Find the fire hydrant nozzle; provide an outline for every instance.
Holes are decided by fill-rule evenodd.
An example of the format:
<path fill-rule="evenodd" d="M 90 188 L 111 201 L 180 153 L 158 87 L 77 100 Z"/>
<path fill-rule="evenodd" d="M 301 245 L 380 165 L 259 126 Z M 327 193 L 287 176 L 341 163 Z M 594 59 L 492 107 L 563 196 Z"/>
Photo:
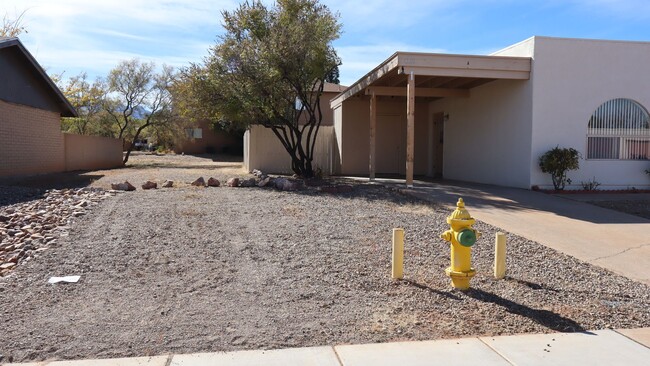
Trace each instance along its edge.
<path fill-rule="evenodd" d="M 471 266 L 471 248 L 480 236 L 480 232 L 472 228 L 475 221 L 466 209 L 462 198 L 459 198 L 456 210 L 445 220 L 452 228 L 441 234 L 441 238 L 446 241 L 451 243 L 451 266 L 446 269 L 446 274 L 451 278 L 453 287 L 458 289 L 465 290 L 469 289 L 469 281 L 475 275 L 475 271 Z"/>

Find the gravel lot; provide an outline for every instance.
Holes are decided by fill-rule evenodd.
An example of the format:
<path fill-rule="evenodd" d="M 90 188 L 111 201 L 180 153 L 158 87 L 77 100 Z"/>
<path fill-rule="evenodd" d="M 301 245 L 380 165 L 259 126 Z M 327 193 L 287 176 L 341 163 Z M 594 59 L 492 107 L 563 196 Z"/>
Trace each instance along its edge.
<path fill-rule="evenodd" d="M 473 263 L 478 272 L 469 292 L 452 291 L 443 270 L 449 265 L 449 247 L 439 237 L 453 208 L 428 205 L 381 187 L 357 184 L 352 192 L 333 195 L 307 189 L 297 192 L 283 192 L 268 188 L 196 188 L 186 184 L 201 175 L 222 180 L 235 175 L 246 176 L 237 162 L 218 163 L 206 158 L 134 156 L 134 167 L 67 177 L 70 182 L 90 182 L 91 186 L 108 188 L 111 181 L 127 179 L 137 186 L 147 179 L 182 181 L 177 188 L 122 193 L 99 202 L 85 215 L 72 219 L 68 236 L 60 237 L 55 244 L 0 279 L 0 352 L 6 361 L 121 357 L 195 352 L 379 342 L 472 336 L 650 326 L 650 288 L 514 235 L 508 235 L 508 279 L 496 282 L 491 276 L 493 239 L 497 229 L 480 222 L 474 226 L 484 234 L 473 250 Z M 405 281 L 390 280 L 391 229 L 396 226 L 406 229 Z M 47 284 L 50 276 L 81 275 L 79 284 Z M 0 213 L 15 204 L 6 200 L 0 207 Z"/>

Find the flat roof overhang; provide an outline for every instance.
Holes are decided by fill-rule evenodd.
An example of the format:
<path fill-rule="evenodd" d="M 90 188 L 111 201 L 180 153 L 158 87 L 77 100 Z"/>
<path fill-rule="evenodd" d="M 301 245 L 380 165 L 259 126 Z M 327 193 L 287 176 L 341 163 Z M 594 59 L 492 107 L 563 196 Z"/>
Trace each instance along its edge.
<path fill-rule="evenodd" d="M 459 97 L 468 97 L 470 89 L 498 79 L 525 80 L 530 79 L 531 57 L 488 56 L 401 52 L 397 52 L 330 101 L 330 107 L 335 108 L 351 97 L 373 94 L 377 96 L 406 96 L 408 75 L 412 73 L 415 77 L 415 96 L 430 98 Z"/>

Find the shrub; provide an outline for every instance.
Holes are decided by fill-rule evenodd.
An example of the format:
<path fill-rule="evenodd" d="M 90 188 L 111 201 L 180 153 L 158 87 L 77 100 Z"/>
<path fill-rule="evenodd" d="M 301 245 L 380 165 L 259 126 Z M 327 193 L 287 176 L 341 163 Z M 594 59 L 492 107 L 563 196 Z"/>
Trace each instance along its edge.
<path fill-rule="evenodd" d="M 567 182 L 570 184 L 571 180 L 566 177 L 566 172 L 570 170 L 577 170 L 579 167 L 579 161 L 580 155 L 578 151 L 572 148 L 560 148 L 557 146 L 543 154 L 539 159 L 539 165 L 543 173 L 550 173 L 555 190 L 563 190 Z"/>
<path fill-rule="evenodd" d="M 581 182 L 581 184 L 583 188 L 583 190 L 587 191 L 591 191 L 596 190 L 599 185 L 600 187 L 600 183 L 596 181 L 595 177 L 593 177 L 592 180 L 590 180 L 586 182 Z"/>

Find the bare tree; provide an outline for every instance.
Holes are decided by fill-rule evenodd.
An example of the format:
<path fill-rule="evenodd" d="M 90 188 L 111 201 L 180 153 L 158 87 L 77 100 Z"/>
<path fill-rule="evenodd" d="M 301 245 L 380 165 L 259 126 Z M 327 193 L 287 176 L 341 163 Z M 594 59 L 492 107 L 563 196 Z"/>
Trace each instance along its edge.
<path fill-rule="evenodd" d="M 132 140 L 124 157 L 124 164 L 128 161 L 130 154 L 143 130 L 151 126 L 162 126 L 173 122 L 175 117 L 172 111 L 170 89 L 175 77 L 175 73 L 172 67 L 164 65 L 160 73 L 155 73 L 155 63 L 144 63 L 135 58 L 127 61 L 123 61 L 109 73 L 107 80 L 107 90 L 109 94 L 105 97 L 104 107 L 118 128 L 118 138 L 124 138 L 127 132 L 134 131 Z"/>
<path fill-rule="evenodd" d="M 26 12 L 26 9 L 15 17 L 11 17 L 6 12 L 2 19 L 2 23 L 0 25 L 0 37 L 16 37 L 23 33 L 28 33 L 26 28 L 23 23 L 24 16 Z"/>

